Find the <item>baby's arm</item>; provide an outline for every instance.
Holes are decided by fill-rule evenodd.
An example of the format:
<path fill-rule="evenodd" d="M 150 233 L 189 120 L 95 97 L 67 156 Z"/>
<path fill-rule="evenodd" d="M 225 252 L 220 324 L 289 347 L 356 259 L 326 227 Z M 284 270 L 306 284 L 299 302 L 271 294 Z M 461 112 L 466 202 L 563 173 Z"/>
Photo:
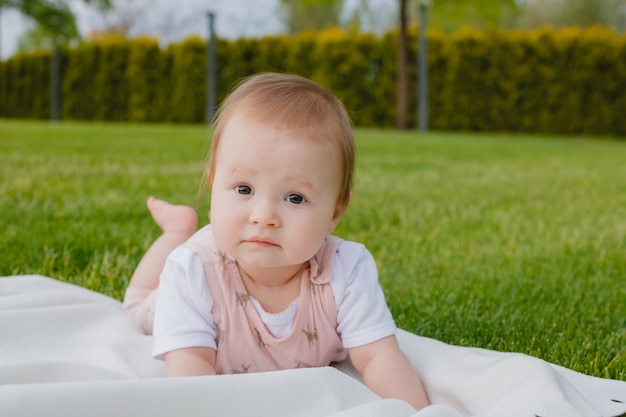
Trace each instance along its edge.
<path fill-rule="evenodd" d="M 165 354 L 166 369 L 164 375 L 168 377 L 185 376 L 215 375 L 216 373 L 214 366 L 215 364 L 216 353 L 214 349 L 203 347 L 191 347 L 171 351 Z"/>
<path fill-rule="evenodd" d="M 159 359 L 164 359 L 166 364 L 165 376 L 215 375 L 215 333 L 211 311 L 212 304 L 202 262 L 194 252 L 184 247 L 178 247 L 168 257 L 161 278 L 155 311 L 153 355 Z"/>
<path fill-rule="evenodd" d="M 365 385 L 383 398 L 393 398 L 403 400 L 411 404 L 417 411 L 429 404 L 422 382 L 406 356 L 400 349 L 394 336 L 389 336 L 372 343 L 349 349 L 349 356 L 358 372 L 362 375 Z"/>

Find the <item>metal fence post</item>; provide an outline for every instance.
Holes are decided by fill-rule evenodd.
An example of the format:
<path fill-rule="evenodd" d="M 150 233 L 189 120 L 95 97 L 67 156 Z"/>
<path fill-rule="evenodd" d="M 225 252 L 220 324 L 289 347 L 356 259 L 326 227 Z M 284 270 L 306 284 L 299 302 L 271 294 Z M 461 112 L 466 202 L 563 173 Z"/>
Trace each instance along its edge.
<path fill-rule="evenodd" d="M 56 121 L 60 120 L 61 92 L 61 56 L 59 47 L 56 45 L 53 46 L 51 61 L 51 120 Z"/>
<path fill-rule="evenodd" d="M 424 132 L 428 131 L 428 53 L 427 26 L 428 0 L 421 0 L 419 8 L 420 16 L 419 56 L 418 87 L 418 126 L 420 131 Z"/>
<path fill-rule="evenodd" d="M 214 118 L 216 106 L 216 45 L 214 25 L 215 21 L 215 13 L 208 11 L 207 16 L 208 20 L 209 38 L 207 54 L 207 123 L 211 124 Z"/>

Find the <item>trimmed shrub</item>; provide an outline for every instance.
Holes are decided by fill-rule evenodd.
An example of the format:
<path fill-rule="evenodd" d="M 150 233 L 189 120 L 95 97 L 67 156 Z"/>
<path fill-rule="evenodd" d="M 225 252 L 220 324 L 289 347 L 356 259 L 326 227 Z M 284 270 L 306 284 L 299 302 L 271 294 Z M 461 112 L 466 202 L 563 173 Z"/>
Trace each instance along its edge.
<path fill-rule="evenodd" d="M 95 103 L 94 114 L 94 119 L 99 120 L 107 120 L 118 121 L 127 119 L 128 103 L 128 81 L 126 75 L 126 71 L 128 63 L 129 48 L 129 44 L 124 38 L 115 36 L 101 39 L 93 44 L 98 49 L 98 60 L 96 72 L 93 79 L 93 99 Z"/>
<path fill-rule="evenodd" d="M 170 46 L 169 50 L 172 55 L 172 61 L 170 74 L 171 78 L 170 107 L 167 119 L 176 122 L 197 123 L 206 121 L 207 53 L 206 42 L 197 37 L 192 37 L 181 42 Z"/>
<path fill-rule="evenodd" d="M 428 33 L 429 126 L 439 130 L 518 131 L 569 134 L 592 134 L 626 136 L 626 120 L 622 115 L 626 100 L 626 34 L 618 34 L 608 28 L 570 29 L 541 28 L 536 30 L 463 29 L 451 35 L 433 31 Z M 129 41 L 118 38 L 108 38 L 84 44 L 62 53 L 62 117 L 68 119 L 103 120 L 162 121 L 197 123 L 207 121 L 207 42 L 197 37 L 192 37 L 163 50 L 156 39 L 140 38 Z M 378 36 L 332 28 L 319 33 L 305 32 L 295 36 L 270 36 L 259 39 L 217 40 L 216 61 L 217 103 L 221 102 L 233 85 L 244 77 L 255 73 L 271 71 L 300 74 L 318 82 L 338 95 L 344 102 L 357 126 L 392 127 L 396 118 L 398 32 L 394 31 Z M 51 53 L 20 54 L 0 64 L 0 117 L 48 118 L 51 105 Z M 409 124 L 417 125 L 418 69 L 418 30 L 414 26 L 408 32 L 409 52 L 408 58 Z"/>
<path fill-rule="evenodd" d="M 51 117 L 51 84 L 52 73 L 51 68 L 52 56 L 51 52 L 41 51 L 35 53 L 23 54 L 0 64 L 0 117 L 10 117 L 43 119 Z"/>
<path fill-rule="evenodd" d="M 94 91 L 95 81 L 98 72 L 100 48 L 95 44 L 82 44 L 68 53 L 66 66 L 64 67 L 62 87 L 62 95 L 61 114 L 63 119 L 71 119 L 92 120 L 96 118 L 98 105 Z M 108 105 L 108 103 L 103 103 L 99 105 Z"/>
<path fill-rule="evenodd" d="M 129 45 L 129 55 L 127 68 L 125 74 L 128 87 L 128 109 L 127 120 L 142 122 L 150 121 L 154 122 L 168 120 L 168 99 L 170 95 L 170 75 L 171 55 L 161 50 L 156 39 L 142 37 L 131 41 Z"/>
<path fill-rule="evenodd" d="M 338 29 L 330 29 L 321 33 L 314 53 L 316 65 L 312 78 L 331 90 L 343 101 L 351 116 L 355 125 L 371 125 L 377 121 L 384 118 L 385 107 L 389 105 L 389 101 L 377 102 L 375 92 L 379 72 L 381 65 L 381 54 L 380 45 L 374 36 L 369 34 L 347 34 Z"/>

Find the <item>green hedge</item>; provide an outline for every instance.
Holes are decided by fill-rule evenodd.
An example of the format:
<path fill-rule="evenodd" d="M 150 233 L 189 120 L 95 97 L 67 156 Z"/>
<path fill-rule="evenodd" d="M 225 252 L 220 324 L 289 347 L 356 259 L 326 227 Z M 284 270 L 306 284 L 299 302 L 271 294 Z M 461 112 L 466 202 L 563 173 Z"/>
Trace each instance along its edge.
<path fill-rule="evenodd" d="M 200 122 L 206 119 L 206 98 L 207 82 L 206 77 L 207 69 L 207 50 L 206 43 L 199 38 L 193 37 L 182 42 L 171 46 L 172 61 L 170 74 L 171 80 L 170 89 L 167 93 L 170 97 L 170 107 L 166 120 L 177 122 Z"/>
<path fill-rule="evenodd" d="M 129 100 L 129 80 L 126 73 L 129 62 L 130 43 L 121 38 L 111 38 L 99 44 L 98 43 L 99 57 L 97 72 L 94 78 L 93 93 L 95 104 L 94 113 L 94 118 L 98 120 L 113 120 L 115 121 L 127 119 Z"/>
<path fill-rule="evenodd" d="M 520 131 L 571 134 L 593 134 L 626 136 L 626 88 L 626 36 L 605 28 L 581 29 L 543 29 L 514 31 L 465 29 L 450 35 L 433 31 L 429 32 L 429 125 L 438 130 Z M 207 43 L 198 37 L 193 37 L 161 49 L 156 39 L 141 38 L 130 40 L 112 38 L 91 42 L 62 52 L 62 117 L 66 119 L 190 122 L 204 122 L 206 118 Z M 311 78 L 335 92 L 345 103 L 357 126 L 392 127 L 395 120 L 397 31 L 392 31 L 381 36 L 331 29 L 321 33 L 305 32 L 293 37 L 271 36 L 259 39 L 217 40 L 217 102 L 224 98 L 233 84 L 243 77 L 257 72 L 272 71 L 296 73 Z M 50 52 L 18 55 L 0 64 L 0 117 L 49 118 L 51 97 Z M 416 125 L 418 31 L 413 28 L 409 33 L 409 122 Z"/>
<path fill-rule="evenodd" d="M 143 122 L 148 121 L 162 121 L 168 119 L 167 114 L 171 80 L 170 74 L 171 62 L 171 53 L 167 51 L 161 51 L 157 40 L 148 38 L 139 38 L 130 42 L 130 47 L 127 66 L 125 75 L 128 83 L 128 107 L 127 120 Z"/>
<path fill-rule="evenodd" d="M 51 69 L 52 54 L 48 52 L 39 52 L 31 54 L 22 55 L 0 64 L 0 117 L 25 118 L 49 118 L 51 114 Z"/>
<path fill-rule="evenodd" d="M 96 80 L 100 66 L 99 53 L 102 45 L 96 43 L 82 45 L 68 52 L 62 78 L 61 109 L 62 118 L 67 119 L 75 119 L 88 120 L 95 119 L 98 112 L 97 107 L 99 105 L 103 107 L 108 105 L 108 103 L 97 103 L 95 91 Z"/>

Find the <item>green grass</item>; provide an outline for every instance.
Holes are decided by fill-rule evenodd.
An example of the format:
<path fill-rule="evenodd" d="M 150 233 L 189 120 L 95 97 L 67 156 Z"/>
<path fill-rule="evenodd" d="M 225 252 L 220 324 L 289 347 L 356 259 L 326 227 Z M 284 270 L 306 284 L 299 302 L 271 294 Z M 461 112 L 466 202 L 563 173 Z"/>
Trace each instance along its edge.
<path fill-rule="evenodd" d="M 336 234 L 365 243 L 376 257 L 387 300 L 401 328 L 450 343 L 531 354 L 588 374 L 626 380 L 626 142 L 600 139 L 546 138 L 518 135 L 449 134 L 357 130 L 358 162 L 354 199 Z M 145 198 L 151 194 L 179 203 L 196 205 L 199 174 L 206 154 L 208 131 L 204 126 L 97 124 L 0 121 L 0 251 L 0 275 L 37 273 L 80 285 L 121 299 L 132 270 L 158 231 L 145 208 Z M 205 199 L 198 205 L 203 220 L 207 209 Z"/>

